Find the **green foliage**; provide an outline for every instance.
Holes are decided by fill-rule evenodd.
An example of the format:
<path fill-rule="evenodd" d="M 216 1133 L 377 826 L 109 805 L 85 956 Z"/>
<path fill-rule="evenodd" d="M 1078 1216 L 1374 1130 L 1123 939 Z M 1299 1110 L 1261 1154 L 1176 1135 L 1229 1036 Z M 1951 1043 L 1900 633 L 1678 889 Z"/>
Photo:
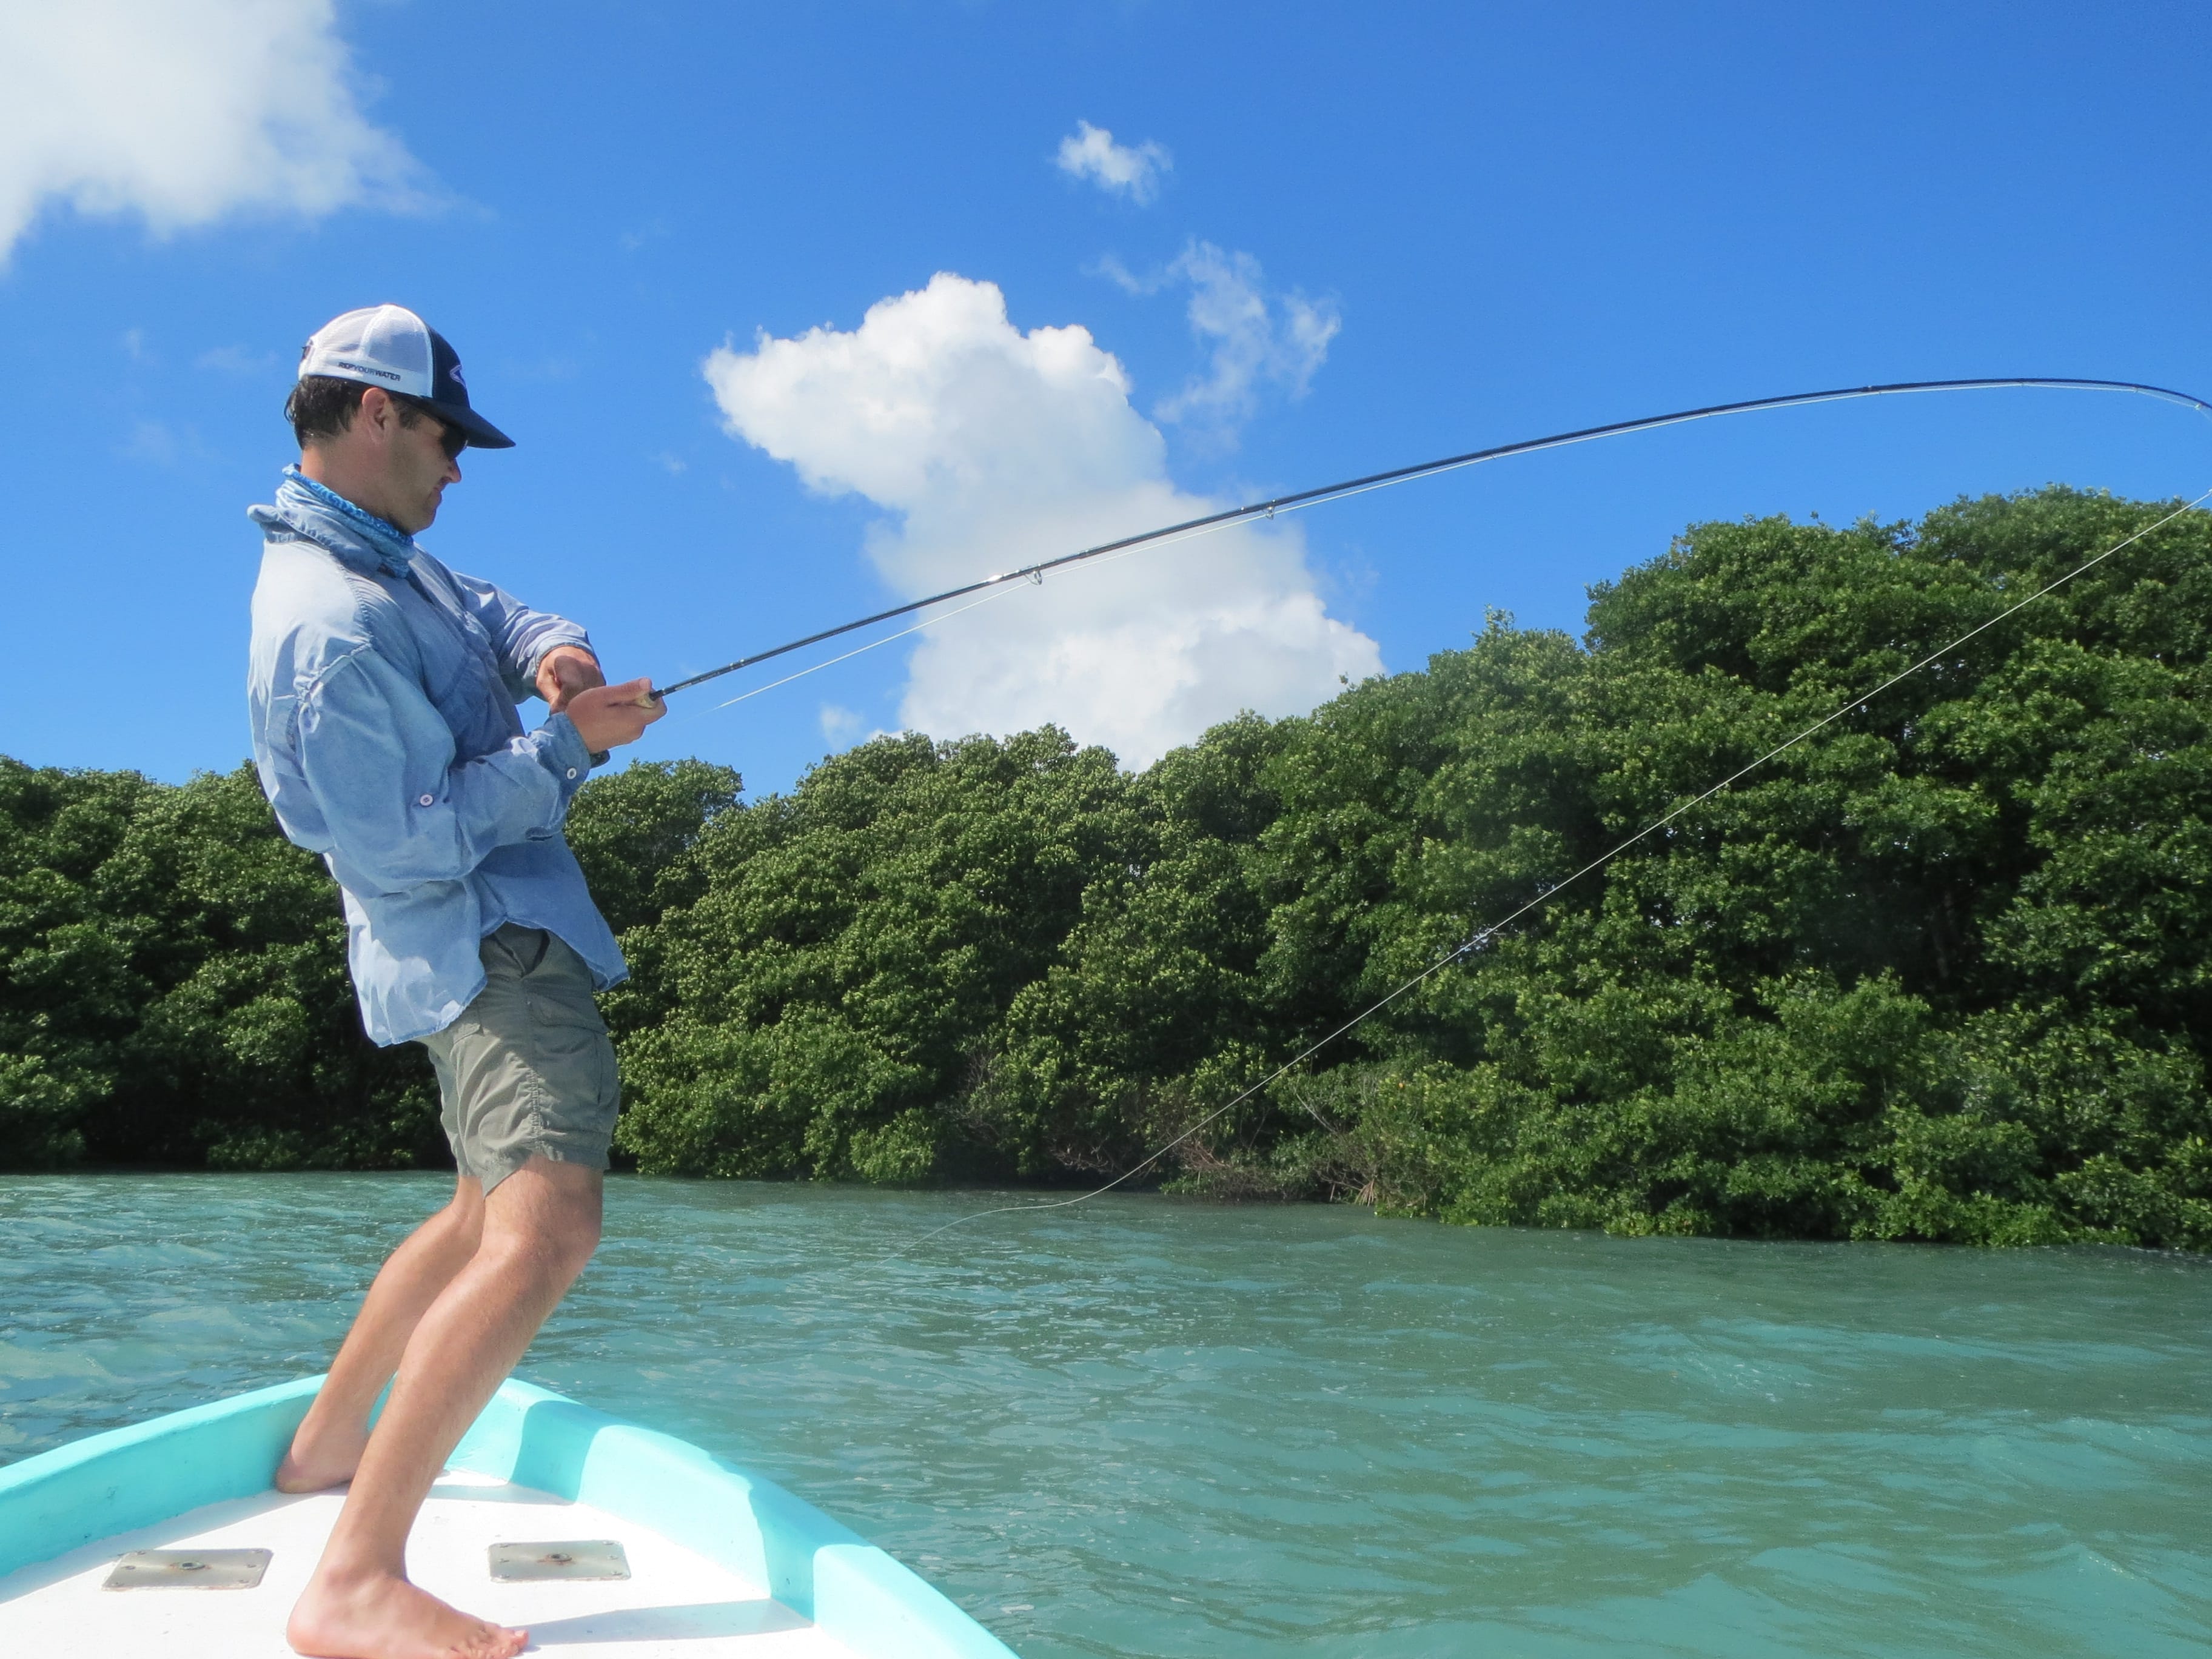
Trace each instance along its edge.
<path fill-rule="evenodd" d="M 83 1161 L 242 1168 L 403 1167 L 437 1155 L 435 1097 L 418 1049 L 380 1054 L 362 1037 L 346 981 L 337 891 L 318 861 L 281 839 L 249 767 L 167 788 L 133 775 L 38 770 L 0 759 L 0 1167 L 55 1167 Z"/>
<path fill-rule="evenodd" d="M 623 1133 L 644 1168 L 721 1174 L 1077 1179 L 1127 1169 L 1300 1049 L 1652 822 L 2166 510 L 2057 489 L 1948 507 L 1917 526 L 1708 525 L 1593 596 L 1586 643 L 1492 617 L 1470 649 L 1352 690 L 1305 720 L 1235 721 L 1133 778 L 1047 734 L 945 745 L 888 739 L 841 757 L 702 837 L 705 894 L 649 930 L 666 1018 L 624 1038 L 636 1107 Z M 1462 1221 L 1772 1236 L 2212 1244 L 2212 1133 L 2200 1033 L 2212 1027 L 2208 965 L 2207 520 L 2193 514 L 1890 688 L 1515 921 L 1476 955 L 1431 976 L 1302 1073 L 1210 1125 L 1164 1171 L 1203 1191 L 1351 1197 Z"/>
<path fill-rule="evenodd" d="M 842 1176 L 877 1170 L 902 1181 L 956 1167 L 977 1144 L 958 1117 L 972 1073 L 990 1053 L 1015 993 L 1042 975 L 1082 912 L 1087 891 L 1133 862 L 1145 840 L 1132 782 L 1102 750 L 1079 750 L 1049 729 L 1000 743 L 984 738 L 938 745 L 916 737 L 879 739 L 822 763 L 795 793 L 716 817 L 697 840 L 706 889 L 696 902 L 624 938 L 657 982 L 640 994 L 666 1016 L 624 1031 L 627 1099 L 619 1141 L 647 1172 Z M 905 1114 L 952 1115 L 925 1135 Z"/>
<path fill-rule="evenodd" d="M 698 854 L 700 840 L 712 823 L 738 807 L 743 780 L 734 769 L 693 759 L 670 763 L 639 763 L 592 780 L 573 800 L 563 833 L 586 872 L 593 899 L 611 928 L 619 934 L 657 921 L 668 908 L 696 902 L 706 889 L 706 872 Z"/>
<path fill-rule="evenodd" d="M 2193 514 L 2002 623 L 1683 817 L 1363 1029 L 1364 1048 L 1391 1071 L 1360 1145 L 1382 1200 L 1458 1219 L 1654 1231 L 2012 1242 L 2068 1238 L 2212 1246 L 2202 1150 L 2212 1128 L 2204 1087 L 2212 749 L 2203 740 L 2212 576 L 2205 519 Z M 1471 652 L 1346 698 L 1300 726 L 1297 807 L 1261 836 L 1258 867 L 1293 891 L 1281 984 L 1303 971 L 1350 990 L 1323 1019 L 1419 970 L 1427 952 L 1516 906 L 1837 707 L 2166 511 L 2057 489 L 1944 509 L 1920 526 L 1832 530 L 1774 520 L 1697 527 L 1664 557 L 1595 592 L 1587 651 L 1492 624 Z M 1345 835 L 1326 805 L 1389 793 L 1395 809 Z"/>
<path fill-rule="evenodd" d="M 823 763 L 788 793 L 740 805 L 735 774 L 696 762 L 629 768 L 579 795 L 569 833 L 635 973 L 608 1001 L 629 1096 L 619 1144 L 647 1172 L 913 1182 L 954 1177 L 1078 1182 L 1128 1170 L 1304 1048 L 1434 966 L 1349 1037 L 1194 1133 L 1146 1176 L 1221 1194 L 1339 1197 L 1461 1222 L 1762 1236 L 2212 1246 L 2212 1118 L 2203 1046 L 2212 1026 L 2212 518 L 2185 514 L 2046 599 L 1992 617 L 2169 509 L 2057 489 L 1952 505 L 1917 525 L 1706 524 L 1593 595 L 1583 641 L 1491 617 L 1468 648 L 1352 688 L 1306 719 L 1233 720 L 1135 776 L 1049 729 L 1005 739 L 883 738 Z M 97 1158 L 369 1163 L 430 1155 L 415 1062 L 366 1050 L 343 994 L 335 908 L 320 868 L 276 840 L 247 773 L 166 790 L 131 775 L 43 773 L 0 771 L 0 1148 L 16 1164 Z M 1892 687 L 1884 682 L 1983 623 L 1971 641 Z M 1817 736 L 1749 769 L 1795 732 L 1847 705 Z M 1506 919 L 1479 951 L 1437 965 L 1485 924 Z"/>
<path fill-rule="evenodd" d="M 363 1035 L 344 966 L 345 933 L 337 891 L 320 861 L 282 839 L 250 765 L 171 788 L 133 775 L 34 769 L 0 758 L 0 1168 L 55 1168 L 84 1162 L 237 1169 L 415 1167 L 447 1163 L 432 1073 L 419 1046 L 379 1050 Z M 570 835 L 611 915 L 635 924 L 702 890 L 686 853 L 707 822 L 732 805 L 739 781 L 726 769 L 690 762 L 633 768 L 594 781 L 576 798 Z"/>

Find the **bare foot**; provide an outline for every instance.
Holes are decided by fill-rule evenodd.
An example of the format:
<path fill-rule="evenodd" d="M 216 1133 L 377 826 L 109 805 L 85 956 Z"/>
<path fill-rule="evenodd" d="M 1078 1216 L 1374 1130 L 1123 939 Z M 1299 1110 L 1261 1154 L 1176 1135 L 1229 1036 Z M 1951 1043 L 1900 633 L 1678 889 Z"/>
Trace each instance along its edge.
<path fill-rule="evenodd" d="M 509 1659 L 527 1646 L 528 1632 L 505 1628 L 459 1612 L 402 1578 L 379 1576 L 342 1587 L 329 1585 L 318 1573 L 291 1613 L 285 1634 L 296 1653 L 321 1659 Z"/>
<path fill-rule="evenodd" d="M 294 1494 L 312 1492 L 345 1484 L 352 1479 L 367 1444 L 367 1434 L 360 1431 L 349 1435 L 327 1433 L 311 1436 L 309 1425 L 303 1424 L 275 1474 L 274 1484 L 278 1491 Z"/>

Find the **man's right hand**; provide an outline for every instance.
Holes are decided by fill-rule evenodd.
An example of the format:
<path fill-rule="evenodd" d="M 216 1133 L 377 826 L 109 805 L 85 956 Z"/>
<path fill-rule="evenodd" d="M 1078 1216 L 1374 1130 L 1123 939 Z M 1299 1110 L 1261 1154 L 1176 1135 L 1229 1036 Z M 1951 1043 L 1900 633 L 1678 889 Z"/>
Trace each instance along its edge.
<path fill-rule="evenodd" d="M 637 740 L 646 726 L 665 715 L 665 703 L 653 694 L 649 678 L 580 690 L 569 697 L 561 711 L 573 722 L 588 750 L 596 753 Z"/>

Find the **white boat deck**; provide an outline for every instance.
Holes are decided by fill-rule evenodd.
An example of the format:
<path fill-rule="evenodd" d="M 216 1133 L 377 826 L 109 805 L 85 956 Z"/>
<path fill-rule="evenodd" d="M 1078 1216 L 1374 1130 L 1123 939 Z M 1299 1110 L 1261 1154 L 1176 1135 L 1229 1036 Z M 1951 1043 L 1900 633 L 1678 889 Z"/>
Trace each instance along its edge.
<path fill-rule="evenodd" d="M 449 1471 L 435 1484 L 410 1540 L 409 1572 L 415 1583 L 469 1613 L 531 1632 L 532 1653 L 605 1653 L 607 1659 L 854 1659 L 853 1653 L 752 1583 L 648 1529 L 596 1508 L 477 1474 Z M 0 1578 L 0 1654 L 33 1659 L 289 1659 L 283 1624 L 313 1566 L 342 1501 L 337 1492 L 290 1498 L 273 1491 L 197 1510 L 157 1525 L 110 1537 Z M 117 1592 L 102 1588 L 113 1561 L 126 1550 L 189 1548 L 269 1548 L 274 1556 L 261 1585 L 252 1589 L 137 1588 Z M 495 1543 L 610 1540 L 623 1545 L 632 1577 L 625 1580 L 497 1583 L 489 1577 L 489 1547 Z"/>

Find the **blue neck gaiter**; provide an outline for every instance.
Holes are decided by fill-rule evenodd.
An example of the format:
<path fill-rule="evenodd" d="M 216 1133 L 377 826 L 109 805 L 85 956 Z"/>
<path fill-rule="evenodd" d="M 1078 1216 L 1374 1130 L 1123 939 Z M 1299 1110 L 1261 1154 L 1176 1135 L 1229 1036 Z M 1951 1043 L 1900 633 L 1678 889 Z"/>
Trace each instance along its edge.
<path fill-rule="evenodd" d="M 411 537 L 385 520 L 368 512 L 302 474 L 295 465 L 285 467 L 273 506 L 250 506 L 247 516 L 264 529 L 288 531 L 362 567 L 396 577 L 406 577 L 416 549 Z"/>

